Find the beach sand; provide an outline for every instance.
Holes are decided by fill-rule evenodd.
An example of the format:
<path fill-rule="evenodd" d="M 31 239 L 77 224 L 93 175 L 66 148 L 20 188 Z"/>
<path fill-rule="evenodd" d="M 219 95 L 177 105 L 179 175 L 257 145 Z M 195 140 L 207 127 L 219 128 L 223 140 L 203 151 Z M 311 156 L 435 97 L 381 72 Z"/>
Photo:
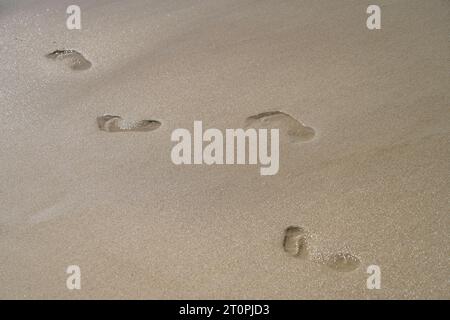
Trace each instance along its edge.
<path fill-rule="evenodd" d="M 82 30 L 66 29 L 66 10 L 73 0 L 1 1 L 0 6 L 0 299 L 39 299 L 133 298 L 144 299 L 393 299 L 449 299 L 450 89 L 449 61 L 450 1 L 393 0 L 377 1 L 382 11 L 382 30 L 366 29 L 367 9 L 372 1 L 292 0 L 194 0 L 76 1 L 82 11 Z M 262 177 L 256 165 L 174 165 L 171 160 L 171 132 L 178 128 L 192 129 L 194 120 L 201 120 L 205 128 L 242 128 L 250 116 L 278 111 L 314 130 L 314 136 L 298 143 L 281 139 L 279 173 Z M 381 290 L 368 290 L 366 284 L 368 266 L 377 264 L 381 271 Z M 67 290 L 67 266 L 78 265 L 81 270 L 81 290 Z M 107 119 L 96 120 L 106 114 L 121 118 L 103 130 Z M 329 263 L 350 256 L 351 266 Z"/>

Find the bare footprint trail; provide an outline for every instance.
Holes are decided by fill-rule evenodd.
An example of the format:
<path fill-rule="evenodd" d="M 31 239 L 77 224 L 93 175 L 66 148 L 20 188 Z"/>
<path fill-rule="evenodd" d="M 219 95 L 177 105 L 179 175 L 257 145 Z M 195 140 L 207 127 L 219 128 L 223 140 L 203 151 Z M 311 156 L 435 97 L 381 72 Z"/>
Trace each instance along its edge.
<path fill-rule="evenodd" d="M 291 256 L 309 260 L 319 264 L 325 265 L 336 271 L 343 272 L 349 272 L 358 268 L 361 263 L 359 258 L 352 253 L 344 251 L 327 254 L 320 252 L 318 253 L 313 251 L 308 242 L 310 235 L 305 229 L 297 226 L 291 226 L 285 229 L 284 234 L 283 247 L 285 252 Z"/>

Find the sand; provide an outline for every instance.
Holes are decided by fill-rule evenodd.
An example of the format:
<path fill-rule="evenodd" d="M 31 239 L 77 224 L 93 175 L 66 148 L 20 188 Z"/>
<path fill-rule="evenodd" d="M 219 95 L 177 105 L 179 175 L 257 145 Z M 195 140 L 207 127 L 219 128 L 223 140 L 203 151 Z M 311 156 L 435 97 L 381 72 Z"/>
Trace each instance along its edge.
<path fill-rule="evenodd" d="M 76 1 L 82 11 L 82 30 L 67 30 L 65 9 L 75 1 L 43 0 L 29 1 L 1 0 L 0 7 L 0 299 L 84 299 L 88 298 L 191 299 L 382 299 L 449 299 L 450 90 L 449 61 L 450 1 L 395 0 L 377 1 L 382 11 L 382 30 L 366 29 L 366 7 L 373 2 L 362 0 L 253 1 L 195 0 Z M 250 116 L 279 111 L 316 132 L 312 140 L 296 142 L 281 140 L 279 173 L 262 177 L 256 165 L 174 165 L 170 159 L 172 130 L 191 127 L 196 119 L 211 129 L 242 128 Z M 96 119 L 106 114 L 131 124 L 115 132 L 100 130 Z M 371 264 L 381 267 L 381 290 L 366 289 L 367 269 Z M 67 290 L 67 266 L 78 265 L 81 270 L 81 290 Z M 283 250 L 286 229 L 290 226 L 303 234 Z M 161 124 L 153 130 L 134 131 L 146 120 Z M 60 56 L 45 56 L 58 50 L 75 50 Z"/>

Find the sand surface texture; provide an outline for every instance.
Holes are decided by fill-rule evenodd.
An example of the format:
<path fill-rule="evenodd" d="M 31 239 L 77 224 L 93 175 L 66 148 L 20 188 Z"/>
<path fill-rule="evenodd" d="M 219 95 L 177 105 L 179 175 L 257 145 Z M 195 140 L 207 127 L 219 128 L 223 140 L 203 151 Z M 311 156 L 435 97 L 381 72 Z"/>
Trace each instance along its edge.
<path fill-rule="evenodd" d="M 382 11 L 382 30 L 369 31 L 366 26 L 368 1 L 301 0 L 137 0 L 133 1 L 49 0 L 30 1 L 0 0 L 0 298 L 275 298 L 279 299 L 330 298 L 449 298 L 450 90 L 449 60 L 450 1 L 395 0 L 377 1 Z M 261 176 L 256 165 L 174 165 L 170 159 L 172 130 L 179 128 L 192 129 L 194 120 L 202 120 L 205 128 L 243 128 L 249 124 L 280 128 L 280 171 L 274 176 Z M 77 3 L 82 9 L 82 30 L 66 29 L 66 7 Z M 66 269 L 70 265 L 81 266 L 81 290 L 66 289 Z M 382 271 L 381 290 L 366 289 L 367 266 L 378 265 Z"/>

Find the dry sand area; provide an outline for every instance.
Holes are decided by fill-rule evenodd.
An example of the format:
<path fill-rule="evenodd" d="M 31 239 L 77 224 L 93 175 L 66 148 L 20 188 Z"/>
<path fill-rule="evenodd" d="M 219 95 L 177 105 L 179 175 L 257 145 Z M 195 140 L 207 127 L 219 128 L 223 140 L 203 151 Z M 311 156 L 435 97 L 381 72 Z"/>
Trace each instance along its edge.
<path fill-rule="evenodd" d="M 105 0 L 0 0 L 0 299 L 48 299 L 125 298 L 152 299 L 206 298 L 243 299 L 335 299 L 428 298 L 449 299 L 450 91 L 450 0 L 148 0 L 123 1 Z M 253 124 L 283 127 L 288 134 L 280 137 L 280 171 L 274 176 L 261 176 L 256 165 L 174 165 L 171 160 L 171 132 L 178 128 L 192 129 L 195 119 L 212 129 L 240 128 Z M 66 8 L 75 3 L 82 9 L 82 30 L 66 29 Z M 366 8 L 373 2 L 382 8 L 382 30 L 368 30 Z M 70 264 L 81 267 L 81 290 L 66 289 L 66 269 Z M 367 290 L 367 266 L 378 265 L 381 270 L 381 290 Z"/>

